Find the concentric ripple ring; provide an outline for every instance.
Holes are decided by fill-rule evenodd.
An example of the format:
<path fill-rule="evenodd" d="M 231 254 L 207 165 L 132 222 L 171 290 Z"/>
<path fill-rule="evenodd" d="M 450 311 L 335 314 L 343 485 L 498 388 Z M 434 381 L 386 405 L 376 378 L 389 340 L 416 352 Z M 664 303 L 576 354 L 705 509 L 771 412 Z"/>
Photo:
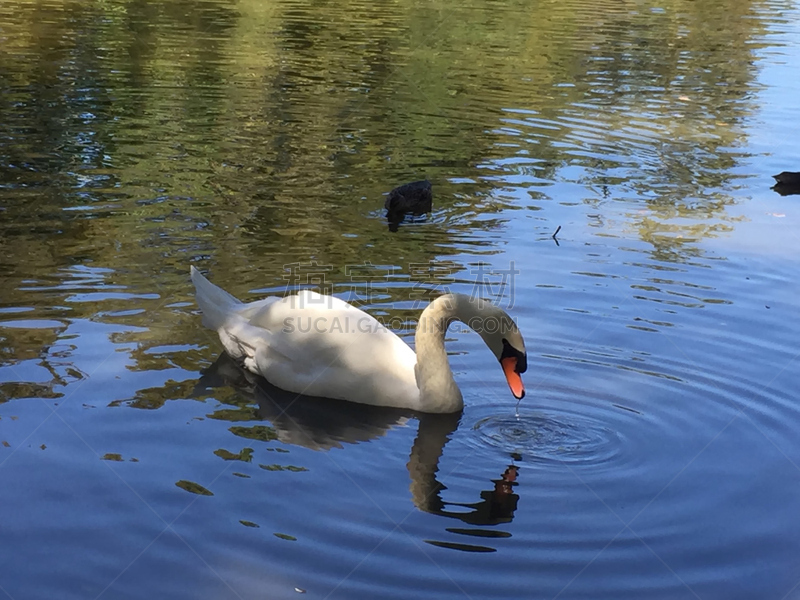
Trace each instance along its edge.
<path fill-rule="evenodd" d="M 602 423 L 582 415 L 538 412 L 517 417 L 513 415 L 498 415 L 485 417 L 475 423 L 473 429 L 478 432 L 480 441 L 488 445 L 510 453 L 518 453 L 528 461 L 544 463 L 565 463 L 569 465 L 584 465 L 604 463 L 614 460 L 622 453 L 623 441 L 619 433 Z"/>

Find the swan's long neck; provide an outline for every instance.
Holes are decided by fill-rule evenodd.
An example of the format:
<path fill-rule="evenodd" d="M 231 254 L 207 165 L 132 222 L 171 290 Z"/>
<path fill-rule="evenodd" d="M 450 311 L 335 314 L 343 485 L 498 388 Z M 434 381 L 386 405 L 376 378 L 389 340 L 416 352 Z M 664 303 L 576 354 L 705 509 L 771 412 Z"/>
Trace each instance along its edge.
<path fill-rule="evenodd" d="M 467 322 L 469 303 L 467 297 L 448 293 L 436 299 L 422 312 L 415 336 L 417 360 L 416 369 L 417 384 L 420 390 L 421 408 L 427 412 L 454 412 L 463 409 L 463 399 L 452 373 L 444 346 L 446 331 L 452 321 L 457 320 Z"/>

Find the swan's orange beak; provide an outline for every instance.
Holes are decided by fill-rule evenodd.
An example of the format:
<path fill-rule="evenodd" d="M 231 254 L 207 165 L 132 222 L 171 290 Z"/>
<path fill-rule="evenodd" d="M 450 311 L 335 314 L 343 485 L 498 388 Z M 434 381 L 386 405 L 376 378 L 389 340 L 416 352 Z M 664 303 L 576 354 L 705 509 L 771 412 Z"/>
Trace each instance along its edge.
<path fill-rule="evenodd" d="M 525 393 L 524 386 L 519 373 L 516 370 L 518 358 L 514 357 L 506 357 L 501 360 L 501 364 L 509 386 L 515 398 L 520 399 L 524 398 Z"/>

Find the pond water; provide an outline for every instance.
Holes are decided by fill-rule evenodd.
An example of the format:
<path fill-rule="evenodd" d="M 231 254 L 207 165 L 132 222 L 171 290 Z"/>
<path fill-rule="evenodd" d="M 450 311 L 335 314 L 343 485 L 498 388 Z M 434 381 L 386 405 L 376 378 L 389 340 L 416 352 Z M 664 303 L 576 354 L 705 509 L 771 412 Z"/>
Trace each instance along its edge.
<path fill-rule="evenodd" d="M 800 452 L 798 276 L 800 197 L 774 193 L 771 174 L 800 169 L 800 8 L 789 0 L 618 0 L 418 2 L 205 0 L 4 0 L 0 10 L 0 596 L 17 600 L 47 598 L 455 598 L 800 598 Z M 467 406 L 461 414 L 432 416 L 295 397 L 246 375 L 223 356 L 215 333 L 202 328 L 189 279 L 190 264 L 246 301 L 308 287 L 347 299 L 387 322 L 413 345 L 413 322 L 426 302 L 446 290 L 481 294 L 510 312 L 526 337 L 529 369 L 519 415 L 496 362 L 475 333 L 453 328 L 447 349 Z M 434 212 L 389 232 L 382 208 L 385 191 L 423 177 L 433 182 Z"/>

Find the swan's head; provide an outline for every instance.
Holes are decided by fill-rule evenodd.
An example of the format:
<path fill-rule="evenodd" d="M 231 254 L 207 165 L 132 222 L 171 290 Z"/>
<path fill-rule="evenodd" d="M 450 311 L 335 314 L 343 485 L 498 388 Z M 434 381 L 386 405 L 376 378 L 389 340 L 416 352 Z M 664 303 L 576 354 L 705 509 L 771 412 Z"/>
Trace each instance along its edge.
<path fill-rule="evenodd" d="M 517 337 L 522 350 L 520 350 L 506 338 L 502 338 L 503 350 L 499 358 L 502 367 L 508 383 L 513 395 L 518 399 L 522 399 L 525 394 L 524 386 L 520 375 L 527 370 L 527 357 L 521 335 L 517 332 Z"/>
<path fill-rule="evenodd" d="M 478 333 L 497 358 L 500 363 L 512 393 L 518 399 L 522 399 L 526 393 L 520 375 L 527 370 L 527 356 L 523 338 L 515 322 L 505 311 L 484 300 L 469 298 L 469 305 L 470 319 L 465 323 Z"/>

